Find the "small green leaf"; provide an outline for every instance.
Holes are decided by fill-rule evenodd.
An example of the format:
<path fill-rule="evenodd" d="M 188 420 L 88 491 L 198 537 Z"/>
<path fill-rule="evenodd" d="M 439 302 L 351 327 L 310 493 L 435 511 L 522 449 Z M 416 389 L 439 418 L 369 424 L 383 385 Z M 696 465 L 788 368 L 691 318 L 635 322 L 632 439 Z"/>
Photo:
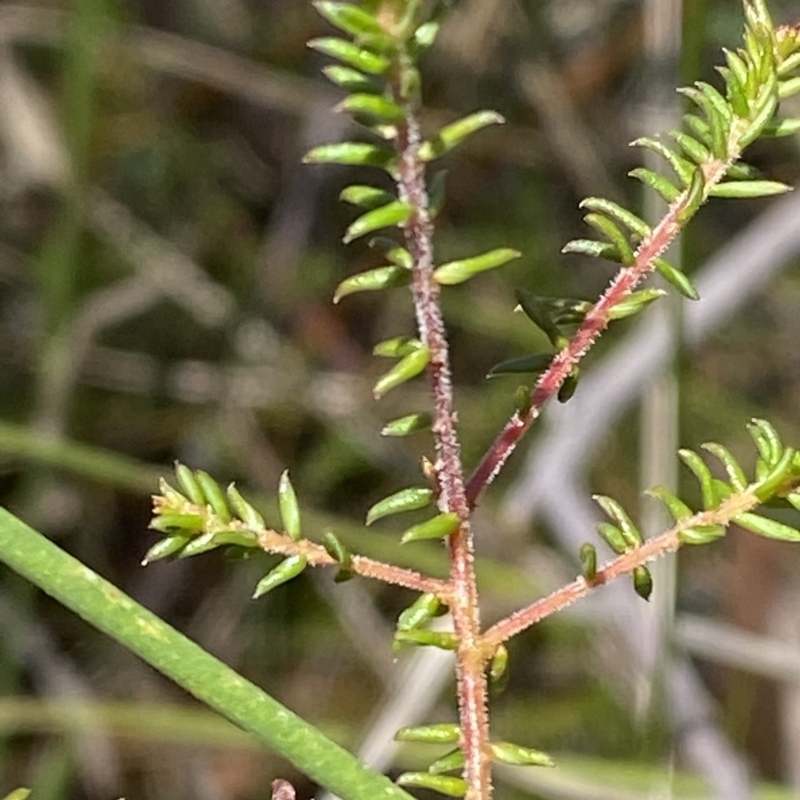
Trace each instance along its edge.
<path fill-rule="evenodd" d="M 457 797 L 462 797 L 467 793 L 468 785 L 463 778 L 452 776 L 433 774 L 426 772 L 408 772 L 402 774 L 396 779 L 396 783 L 401 786 L 432 790 L 448 796 Z"/>
<path fill-rule="evenodd" d="M 386 393 L 423 372 L 429 363 L 430 355 L 427 346 L 422 346 L 403 358 L 377 381 L 373 388 L 373 395 L 376 400 L 382 398 Z"/>
<path fill-rule="evenodd" d="M 762 89 L 763 95 L 757 107 L 757 111 L 752 118 L 749 125 L 738 138 L 738 143 L 741 148 L 746 147 L 758 138 L 771 120 L 777 108 L 778 102 L 777 92 L 773 93 L 766 89 Z"/>
<path fill-rule="evenodd" d="M 585 543 L 581 545 L 579 552 L 579 557 L 581 564 L 581 571 L 584 578 L 588 583 L 592 583 L 596 579 L 598 561 L 596 548 L 591 543 Z"/>
<path fill-rule="evenodd" d="M 383 228 L 403 225 L 411 216 L 414 211 L 414 206 L 399 200 L 395 200 L 381 207 L 368 211 L 349 225 L 343 238 L 343 242 L 347 244 L 358 238 Z"/>
<path fill-rule="evenodd" d="M 589 213 L 584 216 L 584 222 L 609 239 L 616 261 L 625 265 L 632 265 L 635 261 L 634 251 L 627 237 L 614 222 L 604 215 L 595 213 Z"/>
<path fill-rule="evenodd" d="M 755 180 L 753 181 L 730 181 L 715 185 L 710 190 L 710 194 L 717 197 L 736 198 L 752 198 L 777 195 L 791 191 L 792 187 L 780 182 L 764 180 Z"/>
<path fill-rule="evenodd" d="M 444 155 L 472 134 L 490 125 L 505 123 L 505 119 L 495 111 L 478 111 L 442 128 L 434 138 L 421 146 L 419 153 L 420 158 L 424 161 L 431 161 Z"/>
<path fill-rule="evenodd" d="M 398 730 L 394 737 L 395 741 L 404 742 L 415 742 L 437 744 L 453 744 L 458 743 L 460 736 L 460 726 L 456 723 L 439 723 L 422 726 L 412 727 L 405 727 Z"/>
<path fill-rule="evenodd" d="M 612 498 L 602 495 L 593 495 L 593 498 L 603 510 L 613 521 L 618 527 L 628 548 L 640 547 L 643 541 L 641 533 L 625 511 L 621 504 Z"/>
<path fill-rule="evenodd" d="M 436 647 L 440 649 L 451 651 L 458 649 L 458 638 L 455 633 L 414 628 L 405 630 L 397 630 L 394 638 L 396 647 L 401 647 L 405 645 L 428 646 Z"/>
<path fill-rule="evenodd" d="M 390 166 L 396 157 L 395 152 L 388 148 L 371 144 L 358 142 L 340 142 L 315 147 L 304 156 L 303 162 L 311 164 L 334 164 L 360 166 L 372 166 L 386 168 Z"/>
<path fill-rule="evenodd" d="M 265 523 L 263 516 L 248 502 L 244 498 L 237 489 L 234 484 L 230 484 L 227 488 L 226 493 L 231 506 L 239 519 L 241 519 L 252 531 L 259 531 L 264 529 Z"/>
<path fill-rule="evenodd" d="M 569 242 L 562 248 L 561 252 L 565 254 L 573 253 L 578 254 L 605 259 L 617 263 L 622 263 L 622 257 L 619 251 L 610 243 L 584 239 L 577 239 Z"/>
<path fill-rule="evenodd" d="M 564 380 L 558 392 L 557 398 L 560 403 L 565 403 L 574 396 L 574 394 L 577 388 L 579 376 L 579 369 L 576 365 Z"/>
<path fill-rule="evenodd" d="M 288 470 L 285 470 L 280 477 L 278 489 L 279 510 L 284 531 L 293 541 L 299 541 L 301 537 L 301 527 L 300 512 L 296 494 L 290 479 Z"/>
<path fill-rule="evenodd" d="M 253 548 L 258 546 L 257 538 L 254 533 L 247 531 L 232 531 L 209 531 L 193 539 L 180 551 L 179 558 L 185 558 L 195 556 L 216 549 L 221 546 L 230 545 L 247 548 Z"/>
<path fill-rule="evenodd" d="M 670 135 L 681 148 L 688 157 L 697 164 L 702 164 L 713 160 L 713 155 L 706 146 L 696 139 L 681 131 L 677 130 L 671 132 Z"/>
<path fill-rule="evenodd" d="M 154 530 L 167 534 L 178 533 L 195 534 L 203 529 L 206 521 L 202 515 L 196 514 L 165 513 L 158 515 L 151 520 L 149 527 Z"/>
<path fill-rule="evenodd" d="M 201 470 L 196 472 L 195 476 L 200 485 L 209 505 L 216 516 L 226 523 L 231 521 L 231 513 L 224 494 L 220 486 L 208 473 Z"/>
<path fill-rule="evenodd" d="M 722 525 L 710 525 L 706 526 L 697 526 L 679 531 L 678 537 L 682 543 L 690 545 L 702 545 L 710 543 L 722 537 L 726 534 L 726 528 Z"/>
<path fill-rule="evenodd" d="M 151 563 L 178 554 L 191 540 L 193 536 L 187 535 L 174 535 L 161 540 L 148 549 L 141 562 L 141 566 L 146 566 Z"/>
<path fill-rule="evenodd" d="M 553 345 L 559 349 L 566 345 L 568 341 L 567 337 L 560 330 L 555 320 L 556 314 L 560 314 L 559 310 L 554 308 L 550 302 L 551 298 L 541 298 L 529 291 L 517 289 L 514 294 L 519 307 L 531 321 L 543 331 Z"/>
<path fill-rule="evenodd" d="M 680 523 L 683 520 L 694 515 L 694 511 L 672 492 L 664 487 L 657 486 L 652 488 L 647 491 L 648 494 L 657 498 L 664 504 L 676 523 Z"/>
<path fill-rule="evenodd" d="M 644 565 L 640 565 L 635 568 L 632 575 L 634 588 L 637 594 L 646 601 L 649 601 L 653 588 L 653 582 L 651 574 L 648 568 Z"/>
<path fill-rule="evenodd" d="M 376 356 L 390 358 L 401 358 L 417 351 L 422 347 L 420 340 L 411 336 L 397 336 L 377 343 L 373 348 L 372 354 Z"/>
<path fill-rule="evenodd" d="M 339 196 L 342 201 L 370 210 L 384 206 L 396 200 L 395 196 L 389 192 L 380 188 L 368 185 L 351 185 L 342 190 Z"/>
<path fill-rule="evenodd" d="M 800 131 L 800 118 L 786 118 L 784 119 L 776 120 L 767 125 L 762 133 L 763 136 L 778 138 L 794 135 Z"/>
<path fill-rule="evenodd" d="M 593 212 L 602 214 L 614 220 L 624 226 L 641 239 L 649 235 L 651 231 L 650 226 L 642 219 L 613 201 L 596 197 L 590 197 L 584 199 L 579 206 Z"/>
<path fill-rule="evenodd" d="M 198 555 L 217 548 L 219 546 L 216 541 L 214 532 L 205 532 L 191 539 L 181 550 L 177 557 L 181 559 Z"/>
<path fill-rule="evenodd" d="M 437 775 L 463 768 L 466 760 L 465 754 L 459 747 L 447 753 L 432 763 L 428 768 L 428 773 Z"/>
<path fill-rule="evenodd" d="M 705 190 L 705 178 L 702 168 L 697 168 L 694 173 L 676 214 L 676 222 L 681 226 L 685 225 L 696 213 L 706 199 Z"/>
<path fill-rule="evenodd" d="M 728 120 L 732 118 L 732 112 L 726 99 L 717 89 L 707 82 L 701 81 L 696 81 L 694 85 L 702 94 L 706 99 L 719 117 Z M 702 107 L 703 103 L 697 103 Z"/>
<path fill-rule="evenodd" d="M 406 436 L 421 431 L 430 429 L 432 422 L 431 415 L 426 412 L 417 412 L 393 420 L 387 423 L 380 432 L 382 436 L 399 437 Z"/>
<path fill-rule="evenodd" d="M 712 473 L 706 464 L 698 454 L 691 450 L 687 449 L 680 449 L 678 452 L 679 456 L 683 462 L 693 473 L 700 484 L 703 506 L 704 510 L 710 510 L 715 509 L 719 506 L 721 499 L 717 492 Z"/>
<path fill-rule="evenodd" d="M 547 753 L 507 742 L 493 742 L 489 745 L 492 752 L 493 760 L 503 763 L 520 766 L 539 766 L 552 767 L 556 765 L 553 760 Z"/>
<path fill-rule="evenodd" d="M 416 53 L 419 54 L 430 48 L 433 44 L 439 31 L 441 26 L 441 22 L 437 20 L 431 20 L 419 26 L 413 36 L 412 41 Z"/>
<path fill-rule="evenodd" d="M 501 643 L 497 648 L 490 662 L 489 673 L 489 678 L 491 683 L 496 683 L 502 678 L 506 676 L 508 665 L 509 655 L 507 647 Z"/>
<path fill-rule="evenodd" d="M 521 252 L 508 248 L 499 248 L 478 256 L 449 262 L 440 266 L 434 270 L 433 277 L 440 285 L 455 285 L 466 281 L 478 274 L 502 266 L 512 260 L 520 257 Z"/>
<path fill-rule="evenodd" d="M 193 472 L 186 465 L 176 462 L 175 469 L 175 473 L 179 484 L 193 504 L 200 506 L 205 506 L 207 502 L 205 495 L 197 478 Z"/>
<path fill-rule="evenodd" d="M 680 156 L 658 139 L 644 137 L 631 142 L 632 146 L 639 146 L 650 150 L 661 156 L 665 159 L 676 174 L 685 187 L 690 183 L 695 167 L 690 161 Z"/>
<path fill-rule="evenodd" d="M 666 294 L 664 290 L 653 288 L 648 288 L 642 290 L 636 291 L 616 304 L 609 310 L 608 317 L 611 320 L 620 320 L 629 317 L 638 313 L 653 302 Z"/>
<path fill-rule="evenodd" d="M 779 461 L 783 455 L 784 447 L 777 431 L 772 424 L 763 419 L 757 418 L 752 418 L 746 427 L 757 448 L 762 459 L 771 467 Z"/>
<path fill-rule="evenodd" d="M 334 108 L 335 111 L 348 113 L 355 116 L 367 116 L 381 122 L 396 123 L 404 120 L 404 113 L 402 109 L 388 98 L 371 93 L 355 93 L 349 95 Z"/>
<path fill-rule="evenodd" d="M 321 53 L 332 57 L 360 71 L 375 75 L 385 73 L 391 63 L 389 59 L 381 55 L 368 51 L 349 41 L 333 37 L 325 37 L 310 40 L 307 44 L 308 47 Z"/>
<path fill-rule="evenodd" d="M 682 272 L 670 264 L 662 258 L 656 258 L 653 263 L 655 270 L 671 285 L 679 291 L 685 298 L 696 301 L 700 299 L 698 292 L 689 278 Z"/>
<path fill-rule="evenodd" d="M 387 516 L 408 511 L 423 509 L 432 502 L 434 495 L 432 489 L 425 487 L 412 487 L 397 492 L 381 500 L 370 508 L 366 517 L 366 525 L 370 526 L 374 522 Z"/>
<path fill-rule="evenodd" d="M 325 66 L 322 71 L 329 81 L 347 91 L 367 92 L 372 91 L 376 91 L 377 87 L 374 79 L 350 67 L 336 64 Z"/>
<path fill-rule="evenodd" d="M 446 512 L 438 515 L 430 519 L 409 528 L 403 535 L 401 539 L 401 544 L 428 539 L 441 539 L 454 533 L 459 527 L 460 523 L 460 519 L 457 513 L 453 512 Z"/>
<path fill-rule="evenodd" d="M 796 452 L 793 448 L 786 448 L 778 462 L 774 465 L 764 477 L 760 479 L 755 489 L 755 494 L 763 503 L 771 498 L 780 490 L 784 488 L 788 481 L 791 481 L 793 476 L 793 463 Z"/>
<path fill-rule="evenodd" d="M 800 76 L 786 80 L 781 81 L 779 85 L 778 95 L 781 100 L 784 100 L 800 92 Z"/>
<path fill-rule="evenodd" d="M 366 35 L 386 34 L 378 19 L 372 14 L 360 7 L 350 3 L 330 2 L 326 0 L 318 0 L 312 4 L 319 14 L 334 26 L 355 37 Z"/>
<path fill-rule="evenodd" d="M 492 367 L 486 375 L 487 378 L 492 378 L 508 374 L 515 374 L 526 373 L 539 374 L 546 370 L 552 361 L 555 353 L 540 353 L 506 360 Z"/>
<path fill-rule="evenodd" d="M 731 180 L 755 180 L 760 179 L 762 174 L 757 168 L 742 161 L 736 161 L 726 170 L 726 179 Z"/>
<path fill-rule="evenodd" d="M 375 291 L 408 285 L 413 277 L 411 271 L 402 267 L 394 266 L 383 266 L 348 277 L 339 284 L 334 292 L 333 301 L 335 305 L 344 297 L 354 294 L 367 291 Z"/>
<path fill-rule="evenodd" d="M 800 542 L 800 531 L 783 523 L 748 512 L 743 512 L 732 519 L 739 526 L 764 537 L 779 540 L 793 542 Z"/>
<path fill-rule="evenodd" d="M 334 578 L 335 583 L 340 583 L 350 579 L 355 576 L 352 570 L 352 555 L 349 550 L 334 533 L 330 531 L 326 531 L 323 536 L 323 545 L 326 551 L 338 564 L 339 568 Z"/>
<path fill-rule="evenodd" d="M 666 203 L 670 204 L 676 200 L 681 194 L 681 190 L 673 184 L 666 178 L 650 170 L 643 168 L 636 168 L 627 173 L 629 176 L 639 180 L 657 192 Z"/>
<path fill-rule="evenodd" d="M 383 236 L 377 236 L 369 241 L 369 247 L 381 249 L 392 264 L 411 270 L 415 261 L 408 250 L 397 244 L 394 239 Z"/>
<path fill-rule="evenodd" d="M 622 555 L 628 551 L 630 547 L 622 533 L 618 527 L 608 522 L 601 521 L 596 524 L 596 528 L 599 534 L 615 554 Z"/>
<path fill-rule="evenodd" d="M 27 800 L 31 793 L 31 790 L 21 787 L 12 791 L 3 798 L 3 800 Z"/>
<path fill-rule="evenodd" d="M 442 608 L 442 604 L 436 595 L 431 593 L 426 593 L 422 595 L 399 615 L 397 625 L 397 630 L 402 631 L 414 629 L 420 626 L 437 615 Z"/>
<path fill-rule="evenodd" d="M 735 491 L 740 492 L 744 491 L 748 484 L 748 480 L 744 471 L 740 465 L 727 448 L 717 443 L 705 443 L 701 446 L 721 461 L 726 471 L 727 476 L 731 484 Z"/>
<path fill-rule="evenodd" d="M 260 580 L 255 589 L 252 598 L 257 599 L 278 586 L 291 580 L 303 572 L 308 563 L 306 557 L 299 555 L 295 555 L 287 558 Z"/>

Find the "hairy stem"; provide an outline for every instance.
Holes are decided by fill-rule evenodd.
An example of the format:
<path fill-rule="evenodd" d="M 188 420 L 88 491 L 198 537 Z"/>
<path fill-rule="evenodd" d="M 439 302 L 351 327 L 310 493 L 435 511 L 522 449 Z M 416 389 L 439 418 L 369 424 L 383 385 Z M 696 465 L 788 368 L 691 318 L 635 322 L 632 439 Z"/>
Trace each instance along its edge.
<path fill-rule="evenodd" d="M 633 572 L 635 568 L 666 554 L 677 550 L 681 545 L 680 532 L 696 527 L 719 525 L 728 525 L 734 517 L 760 505 L 760 501 L 751 490 L 731 497 L 714 510 L 701 512 L 680 522 L 667 531 L 645 542 L 641 546 L 618 557 L 600 569 L 591 581 L 581 577 L 528 606 L 517 611 L 494 625 L 485 632 L 481 644 L 485 651 L 492 652 L 502 643 L 553 614 L 568 607 L 578 600 L 588 595 L 593 589 L 606 584 L 619 577 Z"/>
<path fill-rule="evenodd" d="M 637 249 L 634 263 L 621 268 L 604 293 L 586 316 L 574 335 L 539 378 L 532 392 L 530 408 L 526 413 L 515 412 L 483 457 L 467 483 L 466 494 L 469 505 L 473 508 L 479 495 L 497 476 L 523 436 L 540 414 L 543 406 L 559 389 L 576 366 L 589 351 L 609 323 L 611 310 L 631 294 L 648 274 L 653 271 L 655 261 L 665 252 L 687 222 L 683 217 L 688 190 L 672 204 L 665 215 Z M 704 166 L 706 197 L 710 187 L 722 180 L 728 168 L 739 157 L 739 148 L 733 148 L 727 160 L 712 162 Z"/>
<path fill-rule="evenodd" d="M 377 580 L 423 593 L 433 593 L 445 602 L 449 602 L 452 591 L 450 582 L 421 574 L 413 570 L 400 567 L 356 554 L 348 567 L 352 572 L 363 577 Z M 273 530 L 266 530 L 258 533 L 258 540 L 261 547 L 265 552 L 287 556 L 300 555 L 305 557 L 311 566 L 334 566 L 338 563 L 322 546 L 306 539 L 295 541 Z M 234 522 L 227 527 L 234 529 L 239 526 Z M 242 529 L 247 529 L 247 525 L 241 525 Z"/>
<path fill-rule="evenodd" d="M 488 740 L 487 686 L 483 660 L 476 656 L 480 637 L 480 619 L 477 587 L 474 569 L 474 551 L 469 519 L 471 510 L 466 495 L 459 443 L 456 429 L 448 346 L 440 302 L 440 288 L 434 279 L 433 236 L 434 227 L 430 214 L 424 163 L 420 157 L 421 134 L 413 102 L 403 96 L 400 77 L 394 86 L 395 99 L 405 110 L 405 119 L 397 128 L 397 145 L 399 157 L 398 184 L 400 198 L 412 206 L 414 211 L 405 226 L 405 239 L 413 260 L 412 292 L 420 338 L 431 354 L 428 371 L 433 401 L 433 431 L 436 455 L 434 467 L 441 511 L 457 513 L 462 523 L 449 540 L 451 591 L 450 608 L 459 642 L 457 657 L 457 682 L 462 745 L 466 758 L 464 776 L 469 786 L 466 800 L 489 800 L 492 792 Z M 411 68 L 409 64 L 400 63 L 398 72 Z"/>

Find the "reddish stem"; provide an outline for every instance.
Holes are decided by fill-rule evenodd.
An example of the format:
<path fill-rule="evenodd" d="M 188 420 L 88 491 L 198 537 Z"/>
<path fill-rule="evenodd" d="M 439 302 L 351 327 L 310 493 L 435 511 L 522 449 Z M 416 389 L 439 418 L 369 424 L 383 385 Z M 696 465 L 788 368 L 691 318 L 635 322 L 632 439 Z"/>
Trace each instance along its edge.
<path fill-rule="evenodd" d="M 364 577 L 392 584 L 423 593 L 433 593 L 448 604 L 452 591 L 449 581 L 423 575 L 415 571 L 361 556 L 353 556 L 350 566 L 353 572 Z M 267 552 L 286 556 L 303 555 L 311 566 L 334 566 L 338 563 L 322 546 L 306 539 L 294 541 L 282 534 L 272 530 L 267 530 L 260 533 L 258 537 L 260 546 Z"/>
<path fill-rule="evenodd" d="M 479 655 L 480 624 L 479 601 L 474 569 L 474 553 L 469 521 L 471 509 L 466 496 L 459 441 L 457 436 L 447 338 L 439 299 L 440 289 L 433 276 L 433 225 L 430 215 L 424 163 L 420 157 L 421 134 L 413 103 L 404 97 L 400 89 L 401 81 L 396 81 L 394 98 L 405 110 L 405 120 L 397 126 L 397 147 L 399 155 L 398 184 L 400 197 L 415 209 L 405 226 L 406 243 L 413 260 L 412 292 L 420 338 L 431 354 L 428 371 L 433 401 L 433 429 L 436 457 L 434 468 L 438 486 L 440 511 L 457 513 L 461 521 L 459 529 L 449 537 L 451 592 L 449 605 L 459 643 L 456 672 L 462 747 L 466 757 L 464 775 L 469 787 L 467 800 L 490 800 L 492 792 L 488 740 L 489 730 L 486 680 L 483 660 Z M 400 63 L 399 70 L 410 68 Z"/>

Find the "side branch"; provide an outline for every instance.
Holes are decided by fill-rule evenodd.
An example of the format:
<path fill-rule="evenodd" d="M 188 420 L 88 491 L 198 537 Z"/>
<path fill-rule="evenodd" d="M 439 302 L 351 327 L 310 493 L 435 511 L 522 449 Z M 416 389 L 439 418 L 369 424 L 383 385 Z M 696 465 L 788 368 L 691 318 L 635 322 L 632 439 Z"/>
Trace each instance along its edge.
<path fill-rule="evenodd" d="M 656 261 L 670 246 L 684 226 L 689 195 L 688 189 L 671 205 L 662 219 L 644 239 L 636 251 L 634 264 L 621 268 L 599 300 L 587 314 L 574 335 L 543 372 L 532 391 L 530 408 L 525 413 L 515 412 L 484 456 L 467 482 L 466 495 L 470 506 L 474 507 L 480 494 L 497 476 L 523 436 L 540 414 L 543 406 L 560 388 L 608 325 L 612 309 L 626 299 L 653 269 Z M 703 167 L 706 197 L 710 187 L 721 181 L 730 165 L 738 156 L 738 150 L 728 160 L 713 162 Z"/>
<path fill-rule="evenodd" d="M 666 532 L 644 542 L 641 546 L 623 554 L 598 570 L 594 578 L 589 580 L 581 576 L 572 582 L 528 606 L 519 610 L 497 623 L 486 631 L 481 642 L 484 652 L 492 652 L 502 643 L 551 615 L 566 608 L 587 595 L 594 589 L 604 585 L 621 576 L 630 574 L 638 567 L 676 550 L 683 544 L 680 534 L 693 528 L 718 525 L 727 525 L 738 515 L 756 508 L 761 503 L 752 486 L 740 494 L 731 496 L 716 509 L 701 512 L 682 520 Z"/>
<path fill-rule="evenodd" d="M 363 556 L 354 555 L 349 565 L 352 572 L 364 577 L 403 587 L 418 592 L 435 594 L 444 602 L 450 602 L 451 588 L 448 581 L 424 575 L 413 570 L 399 567 Z M 266 530 L 258 534 L 259 545 L 265 552 L 286 556 L 303 555 L 311 566 L 336 566 L 338 562 L 329 554 L 323 546 L 305 539 L 296 542 L 273 530 Z"/>

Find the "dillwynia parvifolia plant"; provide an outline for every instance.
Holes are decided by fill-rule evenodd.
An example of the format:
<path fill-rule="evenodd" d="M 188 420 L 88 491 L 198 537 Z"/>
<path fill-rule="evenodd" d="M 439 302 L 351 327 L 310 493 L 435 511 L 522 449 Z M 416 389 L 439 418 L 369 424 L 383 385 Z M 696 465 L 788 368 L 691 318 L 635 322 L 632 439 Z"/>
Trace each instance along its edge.
<path fill-rule="evenodd" d="M 621 505 L 608 496 L 595 497 L 607 519 L 597 524 L 598 533 L 617 557 L 600 567 L 594 545 L 587 543 L 579 550 L 583 574 L 562 588 L 486 628 L 481 626 L 471 515 L 479 495 L 492 482 L 550 398 L 567 401 L 576 388 L 580 362 L 610 323 L 636 314 L 665 293 L 659 288 L 639 288 L 652 271 L 691 301 L 699 298 L 689 278 L 661 256 L 709 197 L 748 198 L 783 193 L 789 187 L 763 178 L 741 158 L 746 147 L 758 138 L 788 135 L 800 131 L 800 120 L 776 117 L 781 100 L 800 91 L 800 27 L 775 27 L 763 0 L 744 0 L 745 32 L 741 48 L 726 51 L 720 89 L 702 81 L 680 91 L 692 106 L 684 129 L 635 143 L 662 156 L 673 173 L 668 177 L 641 167 L 630 174 L 664 198 L 669 208 L 654 226 L 612 201 L 591 196 L 580 204 L 593 237 L 569 242 L 563 251 L 597 257 L 618 265 L 617 273 L 597 302 L 517 292 L 520 309 L 545 333 L 553 350 L 503 362 L 492 372 L 533 374 L 534 386 L 517 396 L 516 410 L 478 464 L 469 473 L 462 462 L 453 401 L 447 338 L 440 303 L 441 292 L 515 259 L 518 253 L 507 247 L 438 264 L 434 249 L 435 220 L 444 193 L 436 162 L 472 134 L 503 119 L 494 111 L 479 111 L 431 133 L 420 130 L 420 57 L 432 46 L 448 3 L 436 0 L 365 0 L 359 4 L 319 0 L 315 8 L 340 34 L 311 41 L 309 45 L 335 61 L 322 71 L 347 93 L 336 110 L 349 115 L 370 134 L 368 140 L 320 145 L 306 156 L 307 163 L 369 166 L 392 177 L 394 193 L 366 183 L 347 187 L 341 197 L 362 211 L 346 230 L 344 242 L 372 236 L 371 245 L 385 256 L 386 265 L 343 279 L 334 293 L 335 303 L 354 293 L 409 287 L 417 327 L 375 345 L 374 355 L 395 361 L 373 386 L 376 400 L 408 380 L 425 377 L 430 389 L 430 405 L 387 423 L 382 435 L 403 436 L 426 429 L 434 457 L 424 460 L 420 485 L 399 491 L 369 508 L 365 524 L 405 511 L 432 507 L 431 518 L 404 531 L 402 543 L 438 538 L 446 543 L 450 564 L 449 578 L 433 577 L 351 553 L 332 532 L 321 543 L 304 538 L 298 502 L 287 472 L 277 488 L 283 529 L 270 530 L 257 510 L 231 485 L 224 491 L 208 474 L 177 465 L 177 488 L 163 481 L 151 526 L 165 536 L 147 552 L 145 563 L 171 556 L 187 557 L 220 547 L 265 550 L 284 559 L 255 586 L 258 598 L 311 567 L 332 566 L 338 581 L 360 576 L 399 585 L 419 595 L 399 617 L 395 636 L 398 646 L 428 646 L 455 650 L 458 719 L 398 731 L 399 740 L 452 744 L 452 751 L 420 771 L 400 775 L 398 783 L 476 800 L 492 796 L 491 762 L 547 766 L 552 760 L 543 752 L 490 737 L 487 690 L 505 669 L 508 640 L 616 577 L 631 576 L 636 593 L 647 600 L 653 585 L 647 563 L 684 545 L 706 544 L 724 536 L 731 522 L 764 537 L 800 542 L 800 531 L 761 513 L 764 504 L 800 508 L 800 452 L 783 444 L 772 424 L 756 418 L 747 425 L 757 452 L 754 469 L 748 473 L 724 446 L 712 442 L 704 446 L 716 470 L 694 451 L 682 450 L 679 457 L 699 482 L 702 508 L 695 508 L 665 488 L 651 489 L 675 521 L 670 529 L 647 541 Z M 430 621 L 445 610 L 451 612 L 452 630 L 431 629 Z"/>

